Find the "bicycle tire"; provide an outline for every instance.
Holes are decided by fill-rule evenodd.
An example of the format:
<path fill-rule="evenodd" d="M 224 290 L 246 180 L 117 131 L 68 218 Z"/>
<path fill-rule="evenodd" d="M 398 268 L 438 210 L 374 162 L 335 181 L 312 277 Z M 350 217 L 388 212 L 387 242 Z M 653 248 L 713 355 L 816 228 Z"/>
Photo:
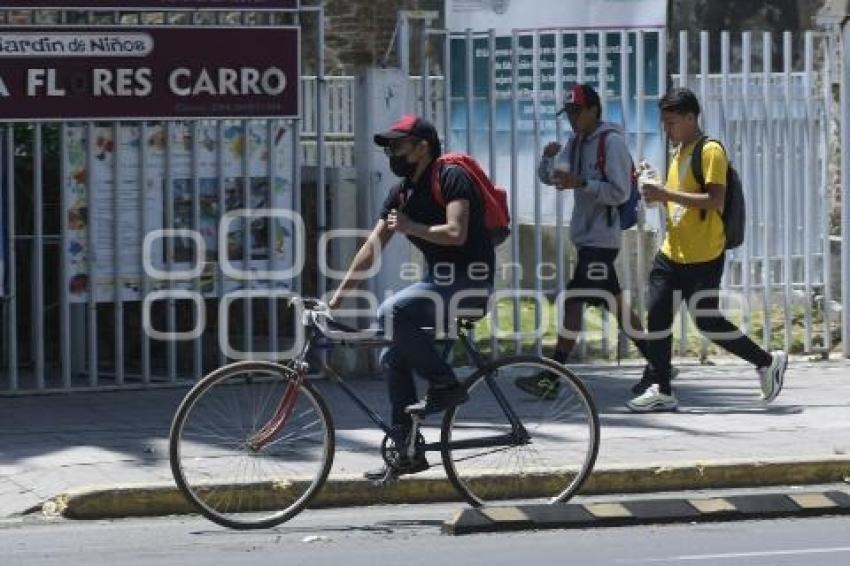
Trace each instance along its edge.
<path fill-rule="evenodd" d="M 516 356 L 501 359 L 475 371 L 464 383 L 470 398 L 465 403 L 451 408 L 445 413 L 441 429 L 441 457 L 449 480 L 466 501 L 475 506 L 513 499 L 544 500 L 549 503 L 564 503 L 579 490 L 593 469 L 598 454 L 600 430 L 598 413 L 587 388 L 569 369 L 549 359 L 536 356 Z M 513 382 L 523 368 L 538 371 L 549 371 L 558 377 L 558 394 L 550 399 L 537 398 L 517 388 Z M 472 447 L 469 443 L 483 442 L 500 436 L 513 435 L 516 428 L 511 424 L 493 389 L 487 386 L 488 377 L 495 384 L 530 436 L 527 442 L 518 438 L 498 445 Z M 547 416 L 553 416 L 556 408 L 568 409 L 571 403 L 578 409 L 576 415 L 547 422 Z M 558 450 L 569 446 L 565 443 L 568 438 L 578 439 L 576 459 L 564 453 L 560 459 Z M 534 465 L 523 465 L 524 451 L 536 449 L 540 452 Z M 495 469 L 499 463 L 504 463 L 507 470 Z M 563 439 L 564 446 L 556 446 Z M 574 425 L 576 417 L 582 420 Z"/>
<path fill-rule="evenodd" d="M 202 378 L 187 394 L 179 406 L 172 423 L 169 436 L 169 456 L 172 473 L 178 487 L 189 502 L 204 516 L 217 524 L 234 529 L 257 529 L 268 528 L 285 522 L 305 508 L 325 483 L 333 462 L 335 439 L 333 419 L 322 396 L 309 382 L 302 380 L 294 401 L 292 417 L 274 434 L 287 433 L 266 444 L 260 451 L 249 447 L 249 441 L 269 418 L 270 407 L 276 404 L 277 390 L 288 391 L 297 376 L 291 368 L 268 362 L 238 362 L 223 367 Z M 274 464 L 280 471 L 261 481 L 234 482 L 230 477 L 213 478 L 209 469 L 223 468 L 230 460 L 246 456 L 254 471 Z M 320 460 L 314 474 L 300 477 L 298 472 L 284 478 L 285 460 L 320 442 Z M 218 406 L 211 413 L 216 419 L 205 434 L 196 422 L 198 409 L 218 401 L 211 392 L 222 393 L 222 402 L 230 411 L 220 412 Z M 319 424 L 317 438 L 292 436 L 288 425 L 306 417 L 314 420 L 307 423 L 312 429 Z M 257 403 L 245 403 L 246 391 L 258 390 L 262 385 L 271 391 L 261 408 Z M 248 427 L 239 406 L 253 407 L 255 412 Z M 231 428 L 235 430 L 233 444 L 223 441 Z M 201 472 L 188 474 L 189 465 L 196 465 Z M 238 498 L 232 510 L 228 507 L 234 498 Z M 300 441 L 306 446 L 291 447 Z M 258 408 L 264 415 L 257 417 Z M 306 416 L 309 410 L 316 416 Z M 267 447 L 276 448 L 273 453 Z"/>

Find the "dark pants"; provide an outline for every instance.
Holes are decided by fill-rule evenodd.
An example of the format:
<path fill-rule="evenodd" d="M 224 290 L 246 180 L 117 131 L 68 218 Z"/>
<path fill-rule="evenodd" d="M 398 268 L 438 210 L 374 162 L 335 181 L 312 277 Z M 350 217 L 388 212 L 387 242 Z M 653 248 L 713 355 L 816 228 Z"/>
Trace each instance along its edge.
<path fill-rule="evenodd" d="M 663 393 L 670 394 L 670 379 L 672 347 L 672 323 L 681 300 L 686 301 L 692 318 L 698 329 L 716 344 L 733 354 L 761 368 L 771 363 L 771 355 L 761 348 L 724 317 L 719 308 L 719 290 L 725 262 L 724 254 L 714 261 L 696 264 L 681 264 L 673 262 L 659 252 L 654 259 L 649 278 L 649 300 L 648 329 L 651 339 L 647 341 L 647 354 L 657 383 Z M 663 333 L 664 338 L 656 338 L 652 333 Z"/>
<path fill-rule="evenodd" d="M 407 287 L 384 302 L 378 310 L 378 324 L 391 339 L 393 344 L 384 350 L 380 360 L 388 379 L 389 395 L 392 407 L 392 423 L 397 426 L 410 426 L 410 417 L 404 411 L 405 407 L 418 401 L 413 372 L 435 386 L 448 385 L 458 382 L 454 371 L 444 358 L 442 348 L 437 348 L 434 331 L 426 328 L 434 328 L 437 322 L 437 308 L 441 309 L 443 326 L 442 331 L 448 330 L 456 318 L 464 313 L 451 309 L 451 297 L 464 290 L 479 292 L 478 296 L 464 299 L 459 302 L 459 309 L 484 309 L 492 291 L 488 288 L 481 288 L 482 282 L 473 282 L 458 278 L 450 284 L 442 285 L 429 278 Z"/>

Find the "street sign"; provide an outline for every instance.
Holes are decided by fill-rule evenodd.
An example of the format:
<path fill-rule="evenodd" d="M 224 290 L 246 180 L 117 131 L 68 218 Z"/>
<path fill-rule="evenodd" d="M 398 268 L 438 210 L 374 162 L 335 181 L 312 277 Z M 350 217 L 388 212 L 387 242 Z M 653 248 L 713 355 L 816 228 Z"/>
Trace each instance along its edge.
<path fill-rule="evenodd" d="M 133 28 L 59 27 L 46 28 L 8 27 L 0 29 L 0 121 L 69 120 L 95 119 L 101 120 L 255 117 L 279 118 L 299 116 L 300 32 L 298 27 L 156 27 Z"/>

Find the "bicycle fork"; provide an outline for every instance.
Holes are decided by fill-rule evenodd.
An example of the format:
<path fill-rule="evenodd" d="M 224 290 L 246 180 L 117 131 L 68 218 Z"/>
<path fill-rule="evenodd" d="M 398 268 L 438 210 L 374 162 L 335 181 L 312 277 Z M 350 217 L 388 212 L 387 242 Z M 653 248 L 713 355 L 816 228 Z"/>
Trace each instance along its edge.
<path fill-rule="evenodd" d="M 298 398 L 298 392 L 306 376 L 307 364 L 301 363 L 296 368 L 296 379 L 287 384 L 283 395 L 273 415 L 269 420 L 262 428 L 249 438 L 247 445 L 250 450 L 254 452 L 258 452 L 271 441 L 274 437 L 285 425 L 291 415 L 293 409 Z"/>

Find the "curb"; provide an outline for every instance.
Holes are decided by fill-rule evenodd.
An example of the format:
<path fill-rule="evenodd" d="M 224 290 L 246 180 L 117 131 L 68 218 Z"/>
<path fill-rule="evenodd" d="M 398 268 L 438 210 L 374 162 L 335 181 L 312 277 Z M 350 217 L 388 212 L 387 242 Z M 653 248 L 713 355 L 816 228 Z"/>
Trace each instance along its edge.
<path fill-rule="evenodd" d="M 838 491 L 800 493 L 790 495 L 777 493 L 706 498 L 640 500 L 560 505 L 537 505 L 467 509 L 458 512 L 442 525 L 442 533 L 453 535 L 494 532 L 601 527 L 689 522 L 732 521 L 760 518 L 799 517 L 850 514 L 850 494 Z"/>
<path fill-rule="evenodd" d="M 674 466 L 651 466 L 640 468 L 614 468 L 595 470 L 581 490 L 581 495 L 595 495 L 788 485 L 823 484 L 850 482 L 850 458 L 790 462 L 769 461 L 700 463 Z M 171 515 L 193 513 L 193 509 L 175 485 L 149 485 L 142 484 L 116 487 L 91 487 L 60 494 L 26 513 L 40 512 L 48 516 L 61 516 L 73 519 L 93 519 Z M 311 508 L 447 502 L 462 500 L 445 477 L 409 477 L 381 489 L 372 487 L 370 482 L 359 477 L 334 476 L 330 478 L 311 504 Z M 557 478 L 555 474 L 540 474 L 508 479 L 497 475 L 481 477 L 481 481 L 508 499 L 535 498 L 546 494 L 539 493 L 548 481 Z"/>

